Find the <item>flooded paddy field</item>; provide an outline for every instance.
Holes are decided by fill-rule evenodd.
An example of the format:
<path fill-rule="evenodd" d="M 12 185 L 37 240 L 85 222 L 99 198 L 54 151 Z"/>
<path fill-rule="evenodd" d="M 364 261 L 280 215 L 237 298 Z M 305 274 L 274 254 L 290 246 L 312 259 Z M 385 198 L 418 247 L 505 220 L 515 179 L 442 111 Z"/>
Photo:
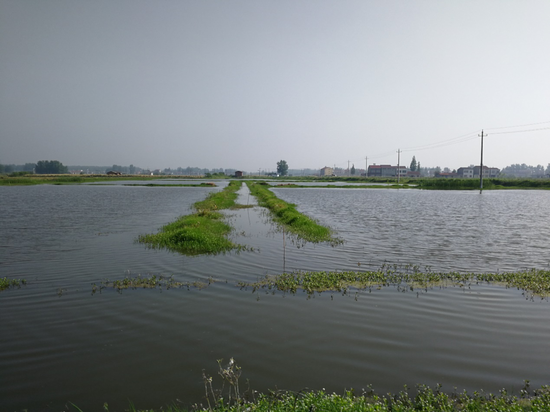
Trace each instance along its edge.
<path fill-rule="evenodd" d="M 223 181 L 216 187 L 145 187 L 114 185 L 0 187 L 0 277 L 25 278 L 28 285 L 0 292 L 0 410 L 65 410 L 69 400 L 85 410 L 99 410 L 106 401 L 113 411 L 127 407 L 129 398 L 138 408 L 156 407 L 180 400 L 185 405 L 200 402 L 204 396 L 203 369 L 217 380 L 217 360 L 233 357 L 242 368 L 241 386 L 248 378 L 253 389 L 322 389 L 340 392 L 353 387 L 359 390 L 371 384 L 376 392 L 398 392 L 406 385 L 442 383 L 444 390 L 519 391 L 527 378 L 533 387 L 550 383 L 550 304 L 547 298 L 530 298 L 518 290 L 491 285 L 437 287 L 406 292 L 392 286 L 345 295 L 327 292 L 310 297 L 300 291 L 294 295 L 238 288 L 237 282 L 253 282 L 267 275 L 297 270 L 374 270 L 385 264 L 429 266 L 433 271 L 498 272 L 550 267 L 549 193 L 542 191 L 447 192 L 380 189 L 272 189 L 280 198 L 296 204 L 299 210 L 332 228 L 345 242 L 338 246 L 304 243 L 283 233 L 270 223 L 269 214 L 259 207 L 224 212 L 235 229 L 231 239 L 255 250 L 214 256 L 189 257 L 163 250 L 148 249 L 134 240 L 141 234 L 152 233 L 189 211 L 192 205 L 228 183 Z M 111 287 L 92 293 L 92 284 L 139 275 L 171 275 L 176 282 L 202 282 L 207 288 L 127 289 L 119 293 Z M 238 203 L 256 204 L 243 185 Z"/>

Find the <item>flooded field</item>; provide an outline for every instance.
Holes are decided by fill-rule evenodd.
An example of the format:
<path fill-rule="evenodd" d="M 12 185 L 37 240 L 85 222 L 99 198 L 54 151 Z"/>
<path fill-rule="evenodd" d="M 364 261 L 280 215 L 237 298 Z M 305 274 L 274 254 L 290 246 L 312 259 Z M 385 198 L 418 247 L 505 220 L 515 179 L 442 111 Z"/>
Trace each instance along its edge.
<path fill-rule="evenodd" d="M 64 410 L 69 400 L 85 410 L 100 410 L 105 401 L 114 411 L 128 406 L 128 398 L 139 408 L 156 407 L 180 400 L 185 405 L 200 402 L 204 395 L 203 368 L 216 379 L 217 360 L 234 357 L 254 390 L 320 388 L 340 392 L 347 388 L 372 388 L 383 393 L 400 391 L 406 385 L 442 383 L 444 391 L 520 389 L 527 378 L 534 387 L 550 383 L 550 304 L 547 299 L 529 299 L 517 290 L 494 285 L 477 285 L 470 288 L 446 287 L 410 292 L 391 287 L 348 295 L 326 292 L 309 299 L 300 291 L 296 295 L 239 289 L 237 281 L 253 282 L 267 275 L 296 270 L 373 270 L 384 264 L 413 264 L 439 271 L 492 272 L 550 267 L 550 193 L 543 191 L 456 192 L 378 189 L 272 189 L 280 198 L 296 204 L 299 210 L 333 228 L 345 242 L 338 246 L 306 244 L 286 236 L 270 223 L 269 215 L 259 207 L 225 212 L 235 229 L 231 238 L 255 251 L 212 256 L 189 257 L 162 250 L 152 250 L 134 242 L 139 234 L 156 232 L 161 226 L 189 212 L 192 204 L 218 188 L 180 187 L 143 187 L 115 185 L 0 187 L 0 277 L 26 278 L 28 285 L 0 292 L 0 410 Z M 180 282 L 212 282 L 207 288 L 143 289 L 117 291 L 109 288 L 92 294 L 92 284 L 132 276 L 167 275 Z M 239 203 L 255 204 L 243 186 Z"/>

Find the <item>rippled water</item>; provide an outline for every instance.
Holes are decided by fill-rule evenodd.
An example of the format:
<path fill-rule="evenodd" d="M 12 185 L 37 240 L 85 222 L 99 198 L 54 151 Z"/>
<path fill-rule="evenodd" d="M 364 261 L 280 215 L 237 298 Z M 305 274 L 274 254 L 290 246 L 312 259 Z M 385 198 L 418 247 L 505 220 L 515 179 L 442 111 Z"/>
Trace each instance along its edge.
<path fill-rule="evenodd" d="M 430 265 L 436 270 L 486 271 L 548 268 L 550 257 L 548 206 L 550 193 L 542 191 L 446 192 L 374 189 L 274 189 L 278 196 L 297 204 L 300 210 L 337 230 L 346 243 L 338 247 L 296 243 L 276 230 L 261 207 L 226 212 L 235 229 L 234 240 L 255 247 L 255 252 L 214 256 L 187 257 L 133 243 L 138 234 L 150 233 L 188 211 L 192 204 L 218 188 L 126 187 L 121 185 L 0 187 L 0 277 L 26 278 L 28 286 L 0 292 L 0 410 L 63 410 L 68 400 L 87 410 L 98 410 L 107 401 L 113 410 L 126 407 L 128 398 L 140 408 L 157 407 L 180 398 L 185 405 L 201 401 L 203 394 L 202 369 L 213 375 L 216 384 L 216 359 L 234 357 L 254 389 L 280 388 L 298 390 L 306 387 L 339 391 L 373 385 L 375 390 L 397 392 L 405 385 L 443 383 L 443 389 L 496 391 L 503 387 L 517 391 L 528 378 L 534 386 L 550 383 L 550 307 L 547 299 L 528 300 L 520 291 L 482 284 L 468 289 L 453 287 L 404 292 L 392 287 L 346 295 L 324 293 L 307 300 L 306 294 L 288 295 L 240 290 L 235 284 L 290 270 L 371 269 L 386 262 Z M 106 279 L 122 279 L 127 273 L 172 275 L 181 282 L 213 277 L 219 281 L 205 289 L 129 290 L 119 294 L 111 289 L 91 295 L 91 284 Z M 239 199 L 240 203 L 255 203 L 244 188 Z"/>

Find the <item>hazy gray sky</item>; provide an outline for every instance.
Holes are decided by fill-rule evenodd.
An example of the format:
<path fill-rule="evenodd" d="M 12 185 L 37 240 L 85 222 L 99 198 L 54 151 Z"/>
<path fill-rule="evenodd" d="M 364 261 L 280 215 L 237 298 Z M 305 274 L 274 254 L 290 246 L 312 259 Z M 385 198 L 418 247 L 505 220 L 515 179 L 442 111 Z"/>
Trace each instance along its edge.
<path fill-rule="evenodd" d="M 178 167 L 234 168 L 250 171 L 276 168 L 276 162 L 284 158 L 291 168 L 347 167 L 348 161 L 361 168 L 367 163 L 397 163 L 397 149 L 402 149 L 401 164 L 409 164 L 413 154 L 423 166 L 457 167 L 480 163 L 480 129 L 486 130 L 484 164 L 501 168 L 512 163 L 544 164 L 550 163 L 550 0 L 462 0 L 458 1 L 328 0 L 146 0 L 0 0 L 0 163 L 22 163 L 56 159 L 67 165 L 130 165 L 153 168 Z M 542 130 L 514 133 L 501 133 L 534 129 Z"/>

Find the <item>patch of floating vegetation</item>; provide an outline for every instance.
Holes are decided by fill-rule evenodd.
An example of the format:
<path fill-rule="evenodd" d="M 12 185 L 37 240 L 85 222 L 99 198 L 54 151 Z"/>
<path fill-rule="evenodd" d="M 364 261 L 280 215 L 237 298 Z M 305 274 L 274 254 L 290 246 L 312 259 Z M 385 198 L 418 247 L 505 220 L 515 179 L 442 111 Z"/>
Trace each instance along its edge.
<path fill-rule="evenodd" d="M 247 182 L 250 191 L 258 200 L 259 205 L 265 207 L 272 212 L 275 222 L 282 225 L 298 237 L 310 242 L 330 242 L 333 246 L 344 242 L 342 239 L 333 237 L 330 229 L 319 224 L 314 220 L 297 211 L 295 205 L 286 202 L 278 198 L 274 193 L 269 190 L 269 185 L 264 182 Z"/>
<path fill-rule="evenodd" d="M 109 288 L 116 289 L 120 294 L 123 290 L 130 289 L 136 289 L 140 288 L 145 289 L 163 289 L 168 290 L 174 288 L 186 288 L 189 290 L 193 288 L 201 290 L 216 282 L 214 278 L 210 277 L 205 281 L 198 280 L 193 282 L 179 282 L 174 280 L 173 275 L 168 277 L 160 275 L 151 275 L 144 277 L 139 276 L 131 277 L 127 276 L 123 279 L 109 281 L 111 280 L 104 280 L 98 285 L 95 283 L 92 284 L 92 295 L 97 292 L 101 293 L 103 289 Z"/>
<path fill-rule="evenodd" d="M 300 271 L 275 275 L 269 275 L 257 282 L 249 283 L 241 282 L 237 285 L 242 288 L 252 288 L 253 292 L 259 289 L 287 292 L 294 294 L 301 290 L 311 296 L 317 293 L 330 291 L 348 294 L 350 289 L 365 290 L 381 289 L 383 287 L 394 286 L 403 291 L 419 291 L 439 286 L 449 286 L 470 287 L 477 284 L 500 284 L 508 288 L 516 288 L 525 292 L 526 297 L 532 299 L 536 296 L 544 298 L 550 296 L 550 271 L 533 269 L 521 272 L 497 273 L 488 273 L 482 274 L 450 272 L 446 273 L 422 272 L 415 270 L 402 272 L 389 268 L 384 268 L 377 271 L 358 272 L 354 271 L 330 272 L 314 272 Z"/>
<path fill-rule="evenodd" d="M 26 285 L 26 280 L 24 279 L 9 279 L 6 277 L 2 278 L 0 278 L 0 291 L 2 291 L 11 288 L 19 288 L 23 285 Z"/>
<path fill-rule="evenodd" d="M 178 252 L 186 255 L 217 254 L 233 250 L 241 251 L 248 249 L 244 246 L 239 245 L 226 238 L 232 230 L 231 226 L 224 222 L 225 216 L 218 210 L 231 208 L 236 206 L 237 191 L 242 185 L 242 181 L 231 181 L 228 186 L 221 191 L 211 193 L 205 200 L 195 203 L 194 208 L 198 211 L 190 215 L 183 216 L 173 222 L 162 227 L 157 234 L 139 235 L 137 242 L 146 244 L 153 249 L 162 248 Z"/>

